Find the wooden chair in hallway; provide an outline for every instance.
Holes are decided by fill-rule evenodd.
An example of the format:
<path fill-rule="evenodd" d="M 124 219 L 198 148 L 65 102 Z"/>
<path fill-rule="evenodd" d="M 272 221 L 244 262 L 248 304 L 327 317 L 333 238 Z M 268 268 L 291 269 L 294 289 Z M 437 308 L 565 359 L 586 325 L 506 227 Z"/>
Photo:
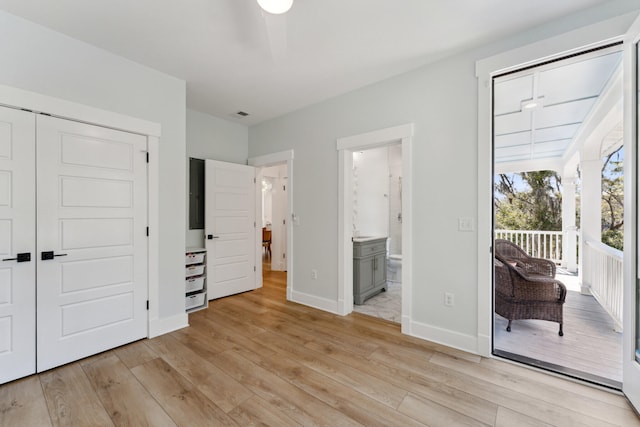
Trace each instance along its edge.
<path fill-rule="evenodd" d="M 267 227 L 263 227 L 262 230 L 262 245 L 268 256 L 269 257 L 271 257 L 271 250 L 272 232 L 271 230 L 266 228 Z"/>

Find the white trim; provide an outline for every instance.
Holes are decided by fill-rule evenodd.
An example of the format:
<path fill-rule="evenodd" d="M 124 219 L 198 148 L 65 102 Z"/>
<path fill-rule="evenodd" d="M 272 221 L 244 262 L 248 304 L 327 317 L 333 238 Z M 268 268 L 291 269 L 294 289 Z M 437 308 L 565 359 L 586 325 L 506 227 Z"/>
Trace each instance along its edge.
<path fill-rule="evenodd" d="M 422 339 L 475 354 L 478 346 L 478 338 L 472 335 L 463 334 L 459 332 L 443 328 L 433 326 L 419 322 L 413 321 L 411 324 L 411 332 L 409 335 Z"/>
<path fill-rule="evenodd" d="M 144 120 L 125 115 L 84 105 L 4 85 L 0 85 L 0 105 L 23 108 L 37 112 L 44 112 L 57 117 L 78 121 L 133 133 L 159 137 L 161 133 L 161 124 Z"/>
<path fill-rule="evenodd" d="M 288 211 L 287 216 L 288 220 L 287 227 L 287 274 L 286 297 L 289 301 L 301 302 L 294 299 L 293 282 L 293 260 L 294 256 L 293 243 L 294 208 L 293 201 L 294 175 L 293 161 L 294 159 L 294 150 L 288 150 L 259 156 L 252 157 L 248 159 L 248 164 L 255 167 L 266 167 L 278 164 L 286 163 L 288 176 L 288 189 L 287 193 L 288 201 Z M 256 185 L 256 200 L 259 201 L 256 205 L 256 218 L 261 218 L 261 212 L 257 212 L 261 205 L 261 186 Z M 261 259 L 261 245 L 258 249 L 256 261 Z M 260 270 L 259 274 L 260 286 L 262 286 L 262 274 Z M 261 232 L 261 229 L 255 232 L 257 233 Z M 261 266 L 261 263 L 256 264 Z M 260 242 L 262 237 L 260 236 Z"/>
<path fill-rule="evenodd" d="M 620 41 L 636 13 L 631 13 L 574 30 L 570 32 L 531 44 L 481 60 L 476 62 L 476 75 L 478 79 L 478 326 L 477 353 L 488 357 L 492 354 L 491 339 L 485 339 L 492 336 L 492 255 L 492 206 L 491 195 L 493 190 L 492 167 L 492 109 L 491 105 L 492 77 L 499 74 L 594 48 Z"/>
<path fill-rule="evenodd" d="M 148 338 L 152 338 L 184 328 L 189 326 L 187 313 L 180 313 L 170 317 L 160 319 L 156 319 L 150 320 L 149 325 L 149 334 Z"/>
<path fill-rule="evenodd" d="M 352 237 L 353 221 L 350 208 L 353 204 L 351 171 L 353 166 L 353 151 L 384 146 L 400 142 L 402 147 L 403 194 L 402 205 L 402 243 L 403 263 L 401 280 L 402 286 L 402 332 L 408 334 L 411 330 L 412 266 L 412 167 L 412 142 L 414 131 L 413 123 L 409 123 L 352 136 L 337 139 L 336 147 L 339 152 L 338 178 L 339 182 L 338 209 L 338 297 L 337 301 L 338 314 L 347 315 L 353 311 L 353 269 L 352 262 L 353 254 Z"/>
<path fill-rule="evenodd" d="M 413 206 L 412 202 L 413 192 L 412 164 L 413 152 L 412 143 L 413 127 L 411 125 L 411 133 L 403 137 L 402 142 L 402 171 L 403 175 L 402 220 L 402 265 L 401 280 L 402 286 L 401 290 L 402 296 L 402 317 L 401 332 L 408 334 L 414 330 L 411 325 L 412 311 L 413 268 L 412 270 L 413 260 Z"/>
<path fill-rule="evenodd" d="M 147 278 L 148 284 L 147 296 L 149 300 L 150 308 L 148 314 L 148 333 L 160 329 L 150 326 L 158 322 L 164 322 L 166 319 L 159 319 L 159 206 L 159 138 L 161 134 L 161 125 L 156 123 L 52 97 L 0 84 L 0 105 L 12 108 L 22 108 L 37 112 L 44 112 L 56 117 L 149 136 L 146 143 L 150 158 L 147 171 L 148 177 L 147 183 L 148 187 L 148 224 L 150 228 L 150 235 L 148 241 L 148 274 Z"/>
<path fill-rule="evenodd" d="M 413 123 L 386 128 L 352 136 L 339 138 L 337 140 L 337 150 L 372 148 L 387 145 L 391 142 L 397 141 L 401 139 L 413 136 Z"/>
<path fill-rule="evenodd" d="M 623 266 L 623 350 L 622 354 L 623 370 L 623 392 L 637 411 L 640 407 L 640 365 L 636 361 L 635 353 L 636 349 L 638 332 L 637 320 L 639 306 L 637 301 L 638 265 L 639 241 L 637 236 L 638 230 L 638 203 L 640 199 L 638 195 L 638 162 L 637 164 L 639 134 L 638 121 L 638 71 L 637 67 L 638 55 L 636 44 L 640 42 L 640 18 L 637 18 L 625 36 L 623 73 L 624 101 L 623 111 L 624 135 L 624 241 Z"/>
<path fill-rule="evenodd" d="M 159 159 L 159 138 L 151 136 L 148 139 L 147 148 L 149 156 L 149 162 L 147 166 L 148 184 L 148 226 L 150 231 L 147 242 L 148 246 L 148 290 L 149 310 L 148 315 L 150 324 L 159 319 L 160 294 L 159 285 L 160 281 L 159 268 Z"/>
<path fill-rule="evenodd" d="M 285 162 L 292 161 L 294 158 L 294 150 L 287 150 L 283 151 L 259 156 L 255 156 L 248 159 L 248 165 L 258 167 L 264 167 L 271 166 Z"/>
<path fill-rule="evenodd" d="M 291 301 L 305 305 L 314 308 L 329 312 L 334 314 L 338 314 L 338 306 L 337 301 L 293 290 L 291 293 Z"/>

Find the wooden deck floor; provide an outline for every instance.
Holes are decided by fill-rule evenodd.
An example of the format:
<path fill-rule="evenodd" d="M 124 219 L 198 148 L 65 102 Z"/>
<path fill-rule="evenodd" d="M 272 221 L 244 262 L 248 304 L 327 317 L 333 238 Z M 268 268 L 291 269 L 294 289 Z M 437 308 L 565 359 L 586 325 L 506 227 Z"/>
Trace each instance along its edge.
<path fill-rule="evenodd" d="M 357 314 L 341 317 L 286 301 L 284 274 L 272 273 L 265 275 L 265 286 L 259 290 L 213 301 L 208 309 L 190 314 L 190 327 L 153 339 L 140 341 L 37 375 L 0 386 L 0 426 L 33 426 L 66 425 L 91 426 L 220 426 L 224 425 L 329 426 L 640 426 L 640 422 L 624 397 L 493 359 L 487 359 L 400 334 L 397 324 Z"/>
<path fill-rule="evenodd" d="M 563 313 L 564 319 L 564 337 L 558 336 L 558 323 L 537 320 L 520 320 L 512 322 L 512 332 L 506 332 L 507 320 L 495 314 L 494 325 L 494 348 L 595 375 L 622 383 L 622 334 L 614 331 L 614 322 L 599 304 L 592 296 L 586 296 L 574 291 L 568 291 Z"/>

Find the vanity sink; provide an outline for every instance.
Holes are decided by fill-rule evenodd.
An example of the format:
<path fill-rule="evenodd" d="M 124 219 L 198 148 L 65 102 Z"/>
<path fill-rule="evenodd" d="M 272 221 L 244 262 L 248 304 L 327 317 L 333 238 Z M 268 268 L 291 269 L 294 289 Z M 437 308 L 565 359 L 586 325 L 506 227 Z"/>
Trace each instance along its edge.
<path fill-rule="evenodd" d="M 353 237 L 352 240 L 354 242 L 365 242 L 378 239 L 386 238 L 386 236 L 359 236 L 357 237 Z"/>

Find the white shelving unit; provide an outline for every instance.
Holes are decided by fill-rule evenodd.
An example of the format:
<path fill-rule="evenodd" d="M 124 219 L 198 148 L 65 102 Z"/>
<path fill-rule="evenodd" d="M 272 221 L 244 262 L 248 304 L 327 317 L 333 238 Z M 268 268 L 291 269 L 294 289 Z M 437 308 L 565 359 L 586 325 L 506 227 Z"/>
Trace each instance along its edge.
<path fill-rule="evenodd" d="M 206 275 L 206 249 L 202 248 L 187 248 L 185 255 L 185 309 L 187 313 L 203 309 L 208 307 Z"/>

